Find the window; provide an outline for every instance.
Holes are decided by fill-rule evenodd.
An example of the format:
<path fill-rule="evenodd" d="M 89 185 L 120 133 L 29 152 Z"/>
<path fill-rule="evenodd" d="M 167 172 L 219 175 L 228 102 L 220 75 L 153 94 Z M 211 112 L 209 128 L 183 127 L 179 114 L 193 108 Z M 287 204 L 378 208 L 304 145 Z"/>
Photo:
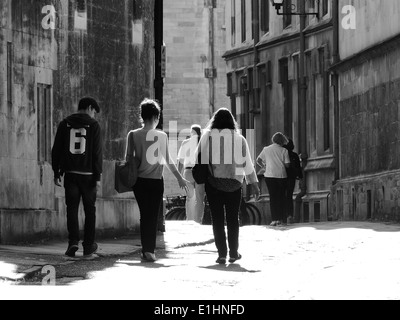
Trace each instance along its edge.
<path fill-rule="evenodd" d="M 261 21 L 260 25 L 261 27 L 261 31 L 263 31 L 265 33 L 269 32 L 270 14 L 270 6 L 269 1 L 261 1 Z"/>
<path fill-rule="evenodd" d="M 232 0 L 231 7 L 231 43 L 232 47 L 234 47 L 236 43 L 236 0 Z"/>
<path fill-rule="evenodd" d="M 133 20 L 141 20 L 142 18 L 142 0 L 134 0 L 133 3 Z"/>
<path fill-rule="evenodd" d="M 7 42 L 7 100 L 9 109 L 11 108 L 13 103 L 13 99 L 12 94 L 13 96 L 13 89 L 12 91 L 13 86 L 12 82 L 13 74 L 13 46 L 11 42 Z"/>
<path fill-rule="evenodd" d="M 258 25 L 257 20 L 260 18 L 256 15 L 259 15 L 259 5 L 257 0 L 256 3 L 252 0 L 251 2 L 251 6 L 252 22 L 252 39 L 255 39 L 255 34 L 256 32 L 255 27 Z M 255 7 L 254 5 L 256 4 L 257 6 Z"/>
<path fill-rule="evenodd" d="M 87 5 L 86 0 L 78 0 L 76 5 L 75 18 L 75 29 L 80 30 L 87 30 Z"/>
<path fill-rule="evenodd" d="M 38 145 L 38 162 L 50 162 L 51 156 L 51 86 L 43 84 L 37 84 L 37 131 L 38 135 L 37 139 Z"/>
<path fill-rule="evenodd" d="M 246 40 L 246 0 L 241 0 L 241 30 L 242 42 L 245 42 Z"/>
<path fill-rule="evenodd" d="M 284 130 L 286 135 L 291 136 L 293 135 L 292 124 L 293 126 L 293 105 L 292 88 L 292 84 L 289 78 L 289 65 L 288 60 L 289 59 L 285 58 L 280 60 L 279 64 L 280 70 L 280 82 L 282 86 L 284 98 Z"/>
<path fill-rule="evenodd" d="M 284 14 L 283 17 L 283 27 L 284 29 L 288 27 L 292 24 L 292 15 L 289 14 L 292 12 L 292 0 L 287 0 L 284 2 L 283 9 Z"/>
<path fill-rule="evenodd" d="M 327 13 L 328 15 L 328 4 L 329 6 L 328 0 L 322 0 L 322 14 L 324 17 Z"/>
<path fill-rule="evenodd" d="M 328 52 L 328 47 L 323 47 L 319 49 L 319 63 L 320 67 L 319 68 L 321 72 L 323 85 L 322 83 L 323 105 L 323 111 L 324 145 L 324 150 L 326 151 L 330 149 L 330 97 L 329 93 L 330 89 L 329 78 L 329 74 L 327 70 Z"/>

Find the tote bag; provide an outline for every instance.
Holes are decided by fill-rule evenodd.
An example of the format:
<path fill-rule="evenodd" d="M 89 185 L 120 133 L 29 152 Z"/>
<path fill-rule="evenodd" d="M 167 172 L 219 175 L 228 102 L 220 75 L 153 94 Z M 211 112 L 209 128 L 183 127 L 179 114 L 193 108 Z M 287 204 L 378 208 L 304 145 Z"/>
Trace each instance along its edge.
<path fill-rule="evenodd" d="M 115 164 L 115 190 L 119 193 L 133 192 L 133 188 L 136 183 L 138 176 L 138 171 L 139 163 L 137 159 L 133 156 L 133 152 L 131 152 L 129 146 L 133 147 L 133 134 L 130 134 L 129 137 L 128 154 L 126 161 L 117 161 Z"/>

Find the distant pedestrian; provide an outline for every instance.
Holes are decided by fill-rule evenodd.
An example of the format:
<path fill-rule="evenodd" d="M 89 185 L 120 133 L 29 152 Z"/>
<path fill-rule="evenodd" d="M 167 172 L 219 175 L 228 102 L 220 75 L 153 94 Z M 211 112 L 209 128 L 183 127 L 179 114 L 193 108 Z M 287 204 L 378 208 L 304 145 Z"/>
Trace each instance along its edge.
<path fill-rule="evenodd" d="M 253 162 L 251 158 L 248 144 L 245 138 L 239 133 L 238 126 L 232 114 L 228 109 L 222 108 L 217 111 L 210 121 L 201 139 L 197 153 L 201 153 L 201 159 L 203 164 L 210 164 L 210 175 L 205 185 L 206 193 L 211 213 L 213 229 L 215 241 L 219 256 L 217 260 L 218 264 L 226 264 L 228 251 L 225 228 L 225 217 L 227 225 L 230 263 L 233 263 L 242 258 L 239 252 L 239 232 L 240 228 L 239 219 L 239 214 L 242 197 L 243 182 L 246 180 L 248 184 L 252 186 L 257 200 L 259 199 L 260 193 L 258 181 Z"/>
<path fill-rule="evenodd" d="M 271 226 L 275 226 L 288 223 L 285 209 L 286 197 L 286 191 L 287 175 L 286 168 L 288 168 L 290 164 L 289 152 L 283 146 L 287 144 L 288 140 L 282 133 L 278 132 L 273 136 L 272 141 L 273 144 L 263 149 L 263 150 L 257 159 L 257 163 L 260 167 L 265 168 L 264 174 L 270 197 L 270 205 L 272 220 Z"/>
<path fill-rule="evenodd" d="M 289 151 L 290 164 L 289 168 L 286 169 L 287 173 L 286 196 L 286 213 L 288 218 L 287 220 L 289 224 L 293 223 L 294 219 L 294 209 L 293 196 L 296 185 L 296 181 L 303 179 L 303 175 L 299 156 L 294 150 L 295 147 L 292 139 L 288 139 L 288 143 L 283 147 Z"/>
<path fill-rule="evenodd" d="M 140 163 L 138 170 L 138 179 L 133 189 L 140 211 L 140 224 L 142 248 L 142 252 L 141 257 L 143 262 L 155 262 L 156 258 L 155 254 L 159 212 L 163 202 L 164 186 L 163 174 L 165 164 L 177 179 L 180 187 L 186 191 L 188 181 L 185 180 L 178 171 L 170 155 L 168 137 L 166 133 L 157 129 L 161 113 L 161 109 L 158 103 L 154 100 L 145 98 L 140 105 L 141 115 L 143 122 L 143 127 L 139 129 L 129 132 L 127 141 L 126 154 L 126 159 L 128 159 L 128 155 L 133 155 Z M 130 135 L 133 135 L 133 139 L 128 139 Z M 130 143 L 133 140 L 133 146 Z"/>
<path fill-rule="evenodd" d="M 205 186 L 196 183 L 193 177 L 192 170 L 196 162 L 195 153 L 201 137 L 202 129 L 200 125 L 193 125 L 191 128 L 191 137 L 183 142 L 178 153 L 178 169 L 186 180 L 189 181 L 188 190 L 186 197 L 186 216 L 188 221 L 194 221 L 198 223 L 202 223 L 205 205 L 204 199 L 205 195 Z"/>
<path fill-rule="evenodd" d="M 67 212 L 67 224 L 69 236 L 69 241 L 68 248 L 65 255 L 73 258 L 79 249 L 80 233 L 78 213 L 81 197 L 83 202 L 85 217 L 83 249 L 84 256 L 89 256 L 97 252 L 98 246 L 95 242 L 96 212 L 96 197 L 101 185 L 102 167 L 103 162 L 102 155 L 102 142 L 101 129 L 99 124 L 94 118 L 96 113 L 100 113 L 100 108 L 97 102 L 93 98 L 87 97 L 80 100 L 77 113 L 70 116 L 65 119 L 59 124 L 52 150 L 52 166 L 54 173 L 54 180 L 56 185 L 61 187 L 61 177 L 64 177 L 64 183 Z"/>

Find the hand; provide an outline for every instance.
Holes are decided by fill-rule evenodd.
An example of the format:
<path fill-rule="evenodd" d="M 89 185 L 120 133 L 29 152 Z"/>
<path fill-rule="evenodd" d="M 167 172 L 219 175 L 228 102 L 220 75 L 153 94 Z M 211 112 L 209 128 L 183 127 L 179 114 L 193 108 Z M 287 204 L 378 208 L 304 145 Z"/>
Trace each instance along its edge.
<path fill-rule="evenodd" d="M 255 201 L 258 202 L 260 198 L 260 189 L 258 185 L 258 183 L 254 184 L 253 183 L 253 187 L 255 191 L 254 191 Z"/>
<path fill-rule="evenodd" d="M 101 181 L 97 181 L 96 184 L 96 191 L 99 192 L 101 188 Z"/>
<path fill-rule="evenodd" d="M 190 182 L 185 179 L 182 177 L 178 180 L 180 188 L 184 190 L 185 190 L 186 194 L 187 193 L 189 189 L 188 190 L 188 186 L 187 186 Z"/>
<path fill-rule="evenodd" d="M 62 187 L 61 180 L 61 179 L 59 176 L 58 178 L 54 178 L 54 182 L 56 186 L 61 187 Z"/>

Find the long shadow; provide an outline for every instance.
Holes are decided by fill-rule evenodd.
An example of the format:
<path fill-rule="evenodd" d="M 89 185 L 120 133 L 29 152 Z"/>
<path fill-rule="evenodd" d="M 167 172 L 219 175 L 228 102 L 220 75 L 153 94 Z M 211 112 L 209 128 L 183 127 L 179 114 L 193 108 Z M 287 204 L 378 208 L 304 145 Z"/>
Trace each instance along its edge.
<path fill-rule="evenodd" d="M 243 267 L 239 264 L 235 264 L 223 265 L 218 264 L 214 265 L 205 267 L 199 267 L 204 269 L 215 270 L 225 272 L 229 272 L 248 273 L 258 273 L 262 271 L 260 270 L 250 270 Z"/>

